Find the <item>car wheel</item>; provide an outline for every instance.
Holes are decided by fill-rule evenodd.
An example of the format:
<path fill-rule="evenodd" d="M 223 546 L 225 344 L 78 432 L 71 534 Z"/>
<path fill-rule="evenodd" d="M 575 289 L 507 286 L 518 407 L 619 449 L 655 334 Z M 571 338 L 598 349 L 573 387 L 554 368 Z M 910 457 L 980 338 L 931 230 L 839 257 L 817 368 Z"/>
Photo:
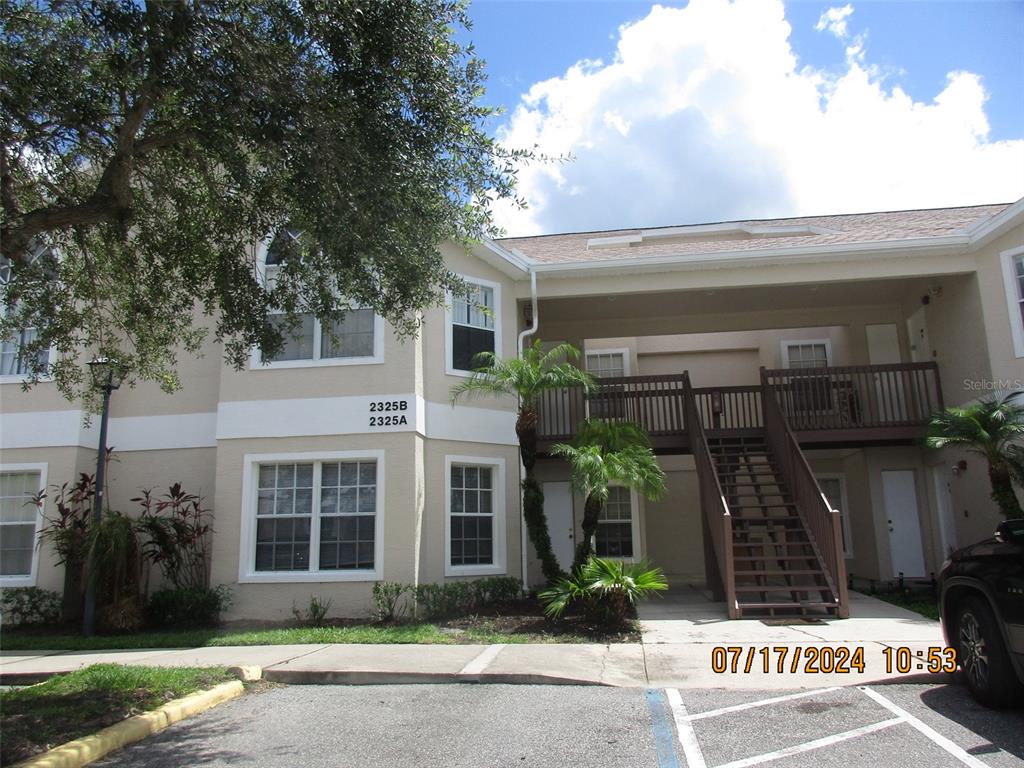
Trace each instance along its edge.
<path fill-rule="evenodd" d="M 955 639 L 958 662 L 964 673 L 969 690 L 980 703 L 990 707 L 1001 707 L 1010 706 L 1024 700 L 1024 688 L 1018 680 L 994 614 L 985 600 L 980 597 L 968 597 L 963 603 L 957 615 Z"/>

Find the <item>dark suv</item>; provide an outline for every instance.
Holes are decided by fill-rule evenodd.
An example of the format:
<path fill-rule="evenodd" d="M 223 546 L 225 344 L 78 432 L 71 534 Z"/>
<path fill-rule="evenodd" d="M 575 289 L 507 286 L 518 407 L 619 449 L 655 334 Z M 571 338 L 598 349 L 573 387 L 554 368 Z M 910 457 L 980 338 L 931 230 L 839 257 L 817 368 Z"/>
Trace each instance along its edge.
<path fill-rule="evenodd" d="M 996 707 L 1024 704 L 1024 519 L 1003 521 L 993 537 L 954 552 L 943 568 L 939 578 L 941 618 L 947 644 L 955 648 L 969 688 L 976 699 L 984 705 Z"/>

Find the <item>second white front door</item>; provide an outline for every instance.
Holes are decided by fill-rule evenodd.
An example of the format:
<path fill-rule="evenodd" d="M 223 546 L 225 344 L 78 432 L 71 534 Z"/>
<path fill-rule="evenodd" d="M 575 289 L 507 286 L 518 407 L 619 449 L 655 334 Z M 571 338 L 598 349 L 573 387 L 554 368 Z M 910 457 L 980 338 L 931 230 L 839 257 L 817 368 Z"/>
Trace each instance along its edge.
<path fill-rule="evenodd" d="M 575 541 L 571 487 L 569 482 L 543 482 L 544 509 L 553 550 L 559 564 L 563 570 L 568 571 L 573 562 Z"/>
<path fill-rule="evenodd" d="M 919 513 L 914 471 L 910 470 L 881 471 L 883 498 L 888 527 L 893 578 L 897 578 L 901 573 L 908 578 L 916 578 L 925 576 L 925 567 L 921 536 Z"/>

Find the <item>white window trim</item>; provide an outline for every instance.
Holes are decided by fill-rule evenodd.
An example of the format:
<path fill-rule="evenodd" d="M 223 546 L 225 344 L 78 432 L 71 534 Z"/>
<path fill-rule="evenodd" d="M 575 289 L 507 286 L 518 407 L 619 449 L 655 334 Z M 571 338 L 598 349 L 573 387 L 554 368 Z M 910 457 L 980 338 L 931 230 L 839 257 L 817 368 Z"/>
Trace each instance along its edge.
<path fill-rule="evenodd" d="M 786 369 L 790 369 L 789 349 L 790 345 L 798 345 L 821 344 L 825 346 L 827 367 L 831 367 L 833 363 L 832 348 L 830 339 L 785 339 L 780 342 L 781 352 L 782 367 Z"/>
<path fill-rule="evenodd" d="M 22 384 L 29 381 L 29 376 L 25 374 L 0 374 L 0 385 L 12 383 Z M 52 370 L 53 363 L 56 361 L 58 352 L 56 345 L 51 345 L 48 351 L 48 367 Z M 51 373 L 48 373 L 39 377 L 39 383 L 50 382 L 54 379 Z M 0 315 L 5 314 L 6 308 L 4 304 L 0 303 Z M 61 256 L 59 250 L 51 248 L 59 261 Z M 40 252 L 31 260 L 34 262 L 42 252 Z"/>
<path fill-rule="evenodd" d="M 505 476 L 505 459 L 501 458 L 476 456 L 446 455 L 444 464 L 445 480 L 445 523 L 444 527 L 445 545 L 444 550 L 445 576 L 468 576 L 503 575 L 507 574 L 506 557 L 506 500 L 507 490 Z M 451 469 L 453 464 L 463 464 L 492 467 L 494 471 L 493 521 L 492 525 L 493 537 L 492 550 L 494 563 L 490 565 L 463 565 L 455 566 L 451 564 Z"/>
<path fill-rule="evenodd" d="M 1024 254 L 1024 245 L 1000 253 L 1008 311 L 1015 358 L 1024 358 L 1024 321 L 1021 314 L 1020 301 L 1023 297 L 1019 295 L 1018 284 L 1014 262 L 1016 258 Z"/>
<path fill-rule="evenodd" d="M 625 563 L 637 563 L 644 559 L 640 528 L 640 517 L 642 513 L 641 500 L 639 493 L 635 489 L 630 489 L 631 517 L 631 533 L 633 544 L 633 556 L 626 558 L 605 558 Z M 592 548 L 596 556 L 596 528 L 595 530 L 594 539 L 591 543 Z M 618 483 L 613 483 L 612 486 L 621 487 Z M 598 527 L 601 524 L 599 520 Z"/>
<path fill-rule="evenodd" d="M 301 583 L 377 581 L 381 579 L 383 571 L 385 490 L 386 482 L 384 449 L 352 451 L 245 454 L 243 460 L 242 518 L 239 559 L 239 583 Z M 256 551 L 255 540 L 257 519 L 256 508 L 258 475 L 257 466 L 263 463 L 298 462 L 328 462 L 361 459 L 375 459 L 377 468 L 374 555 L 374 568 L 357 570 L 320 570 L 276 572 L 255 570 Z M 315 506 L 311 521 L 310 544 L 310 563 L 319 560 L 319 508 Z"/>
<path fill-rule="evenodd" d="M 631 376 L 631 357 L 629 348 L 602 348 L 600 349 L 587 349 L 584 353 L 584 365 L 590 373 L 589 364 L 589 357 L 593 355 L 614 354 L 621 354 L 623 361 L 623 376 Z"/>
<path fill-rule="evenodd" d="M 847 494 L 847 486 L 846 475 L 843 473 L 814 473 L 816 479 L 834 479 L 839 481 L 840 489 L 840 518 L 843 530 L 845 546 L 844 549 L 844 558 L 849 559 L 854 557 L 854 553 L 852 533 L 850 528 L 849 511 L 849 506 Z"/>
<path fill-rule="evenodd" d="M 250 370 L 257 371 L 299 368 L 344 366 L 349 365 L 372 365 L 384 363 L 384 322 L 382 317 L 375 312 L 374 317 L 374 351 L 372 356 L 333 358 L 319 358 L 308 360 L 263 361 L 262 352 L 258 346 L 252 348 L 250 356 Z M 269 236 L 256 245 L 256 266 L 257 278 L 262 284 L 266 278 L 266 256 L 273 238 Z M 322 329 L 320 321 L 314 317 L 314 332 L 313 347 L 315 355 L 320 353 L 322 339 Z"/>
<path fill-rule="evenodd" d="M 492 289 L 494 297 L 494 353 L 498 358 L 502 358 L 502 317 L 501 284 L 496 282 L 468 275 L 458 274 L 456 276 L 469 283 Z M 445 371 L 447 375 L 468 378 L 473 372 L 454 368 L 452 364 L 453 358 L 453 318 L 452 314 L 453 296 L 450 291 L 446 294 L 445 315 Z"/>
<path fill-rule="evenodd" d="M 26 576 L 0 576 L 0 587 L 12 588 L 36 586 L 37 582 L 40 550 L 39 536 L 44 520 L 43 511 L 45 504 L 37 509 L 35 525 L 35 531 L 33 536 L 34 544 L 30 574 Z M 48 463 L 6 463 L 0 465 L 0 472 L 39 472 L 39 491 L 46 490 Z"/>

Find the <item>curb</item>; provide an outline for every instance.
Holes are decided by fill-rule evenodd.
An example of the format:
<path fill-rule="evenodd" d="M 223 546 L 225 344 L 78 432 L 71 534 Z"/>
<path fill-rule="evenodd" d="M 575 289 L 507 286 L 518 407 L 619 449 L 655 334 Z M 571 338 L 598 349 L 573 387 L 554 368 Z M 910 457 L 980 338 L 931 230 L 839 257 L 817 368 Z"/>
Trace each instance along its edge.
<path fill-rule="evenodd" d="M 263 673 L 263 679 L 271 682 L 302 685 L 383 685 L 424 684 L 483 684 L 604 686 L 609 684 L 592 680 L 570 678 L 534 673 L 482 673 L 470 674 L 452 673 L 368 671 L 360 670 L 304 670 L 266 669 Z"/>
<path fill-rule="evenodd" d="M 241 695 L 245 691 L 241 681 L 235 680 L 220 684 L 209 690 L 201 691 L 167 703 L 155 710 L 137 715 L 108 727 L 95 734 L 72 741 L 16 764 L 13 768 L 78 768 L 99 759 L 113 751 L 148 737 L 183 719 L 202 712 Z"/>

